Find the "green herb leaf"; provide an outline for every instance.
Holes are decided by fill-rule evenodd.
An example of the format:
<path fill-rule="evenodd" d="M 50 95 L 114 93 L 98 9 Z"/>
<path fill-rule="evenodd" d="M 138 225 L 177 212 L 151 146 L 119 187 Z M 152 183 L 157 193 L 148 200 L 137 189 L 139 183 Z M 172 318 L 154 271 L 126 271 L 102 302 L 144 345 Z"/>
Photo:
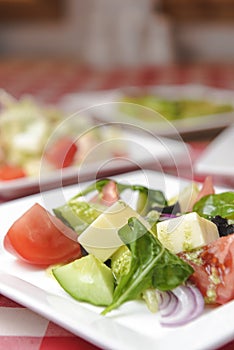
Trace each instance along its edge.
<path fill-rule="evenodd" d="M 137 218 L 130 218 L 127 225 L 126 225 L 119 230 L 119 235 L 122 240 L 130 250 L 132 255 L 131 264 L 129 272 L 120 279 L 114 293 L 113 301 L 101 314 L 105 314 L 118 307 L 125 302 L 130 300 L 134 300 L 140 297 L 141 293 L 148 288 L 152 287 L 164 290 L 169 290 L 174 288 L 183 283 L 193 272 L 193 268 L 178 257 L 167 250 L 153 234 L 147 230 L 143 224 Z"/>
<path fill-rule="evenodd" d="M 197 212 L 200 216 L 210 219 L 218 215 L 224 218 L 229 219 L 234 219 L 234 192 L 225 192 L 218 194 L 214 194 L 205 196 L 198 201 L 193 207 L 193 211 Z"/>

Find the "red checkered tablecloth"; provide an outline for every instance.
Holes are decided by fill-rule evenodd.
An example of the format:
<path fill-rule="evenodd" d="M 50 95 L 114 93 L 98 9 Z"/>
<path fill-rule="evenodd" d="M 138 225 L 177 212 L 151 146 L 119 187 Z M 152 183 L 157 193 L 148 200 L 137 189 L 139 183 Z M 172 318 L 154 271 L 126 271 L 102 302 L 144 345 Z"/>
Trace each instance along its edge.
<path fill-rule="evenodd" d="M 45 102 L 57 103 L 66 93 L 113 88 L 132 85 L 138 86 L 147 85 L 197 83 L 221 88 L 234 89 L 234 65 L 198 65 L 168 66 L 118 69 L 103 71 L 96 71 L 90 68 L 80 66 L 76 61 L 33 60 L 5 59 L 0 61 L 0 87 L 17 97 L 28 93 Z M 95 350 L 97 347 L 72 334 L 53 323 L 22 306 L 17 304 L 4 296 L 0 294 L 0 350 L 43 350 L 64 349 Z M 192 155 L 195 159 L 207 145 L 207 141 L 200 142 L 192 141 Z M 222 350 L 230 350 L 234 348 L 234 342 L 222 348 Z"/>
<path fill-rule="evenodd" d="M 66 93 L 73 92 L 114 88 L 126 86 L 136 86 L 166 84 L 184 84 L 189 83 L 202 84 L 215 87 L 230 89 L 234 89 L 234 65 L 230 65 L 226 64 L 222 65 L 185 65 L 179 66 L 175 65 L 169 66 L 145 67 L 141 68 L 118 68 L 113 70 L 99 71 L 93 70 L 92 68 L 80 66 L 77 62 L 71 61 L 61 61 L 43 60 L 39 61 L 31 60 L 6 59 L 0 61 L 0 87 L 5 89 L 16 97 L 20 97 L 22 94 L 29 93 L 45 101 L 56 102 Z"/>

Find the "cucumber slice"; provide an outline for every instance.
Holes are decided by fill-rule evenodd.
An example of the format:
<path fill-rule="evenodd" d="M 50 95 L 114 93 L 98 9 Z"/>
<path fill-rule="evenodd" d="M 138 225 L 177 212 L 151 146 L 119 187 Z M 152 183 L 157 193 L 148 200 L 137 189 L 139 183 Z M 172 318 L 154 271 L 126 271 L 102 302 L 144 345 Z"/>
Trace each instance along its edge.
<path fill-rule="evenodd" d="M 80 201 L 72 203 L 67 203 L 59 207 L 53 209 L 54 214 L 59 218 L 67 225 L 69 226 L 78 233 L 78 235 L 84 231 L 103 211 L 105 208 L 97 206 L 97 205 L 86 202 Z"/>
<path fill-rule="evenodd" d="M 114 289 L 114 278 L 111 269 L 94 256 L 90 254 L 65 265 L 57 267 L 52 270 L 54 276 L 63 289 L 70 295 L 74 298 L 80 301 L 88 302 L 94 305 L 101 306 L 107 306 L 112 302 Z"/>
<path fill-rule="evenodd" d="M 79 233 L 83 232 L 83 230 L 87 228 L 89 224 L 83 220 L 78 217 L 80 216 L 76 215 L 76 214 L 68 204 L 63 205 L 63 206 L 56 208 L 53 209 L 55 216 L 62 220 L 64 223 L 73 229 L 79 234 Z"/>

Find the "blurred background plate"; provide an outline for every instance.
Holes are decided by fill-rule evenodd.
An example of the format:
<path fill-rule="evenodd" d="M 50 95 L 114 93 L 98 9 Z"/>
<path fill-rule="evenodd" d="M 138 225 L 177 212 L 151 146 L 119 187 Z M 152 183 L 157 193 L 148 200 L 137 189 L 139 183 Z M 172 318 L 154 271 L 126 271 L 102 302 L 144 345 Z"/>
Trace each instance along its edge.
<path fill-rule="evenodd" d="M 209 131 L 223 128 L 234 122 L 234 92 L 230 90 L 214 88 L 198 84 L 186 84 L 182 85 L 165 85 L 138 87 L 128 87 L 117 89 L 102 91 L 95 91 L 79 93 L 66 94 L 61 101 L 60 106 L 67 112 L 73 113 L 83 109 L 88 110 L 91 115 L 99 121 L 112 122 L 117 121 L 137 125 L 159 135 L 168 136 L 183 135 Z M 139 104 L 134 110 L 129 112 L 130 103 L 125 100 L 129 97 L 136 97 L 135 102 L 143 96 L 147 98 L 149 96 L 158 97 L 164 101 L 168 101 L 169 106 L 163 106 L 164 112 L 161 107 L 152 110 Z M 188 115 L 182 118 L 180 115 L 176 116 L 175 110 L 183 101 L 187 101 L 183 111 Z M 174 107 L 170 119 L 165 117 L 170 113 L 170 107 Z M 169 104 L 174 101 L 177 102 L 172 106 Z M 155 112 L 161 110 L 161 115 Z M 194 102 L 198 104 L 193 106 Z"/>
<path fill-rule="evenodd" d="M 181 163 L 190 162 L 189 147 L 186 143 L 162 137 L 157 137 L 145 132 L 134 132 L 130 130 L 122 133 L 120 137 L 115 138 L 106 141 L 109 147 L 111 142 L 112 149 L 116 144 L 118 152 L 120 141 L 124 147 L 125 153 L 111 157 L 106 157 L 103 151 L 107 146 L 102 142 L 90 150 L 83 162 L 78 166 L 72 166 L 65 168 L 52 171 L 43 175 L 43 160 L 41 166 L 41 173 L 39 179 L 35 177 L 28 177 L 6 181 L 0 181 L 0 198 L 14 198 L 46 190 L 76 183 L 89 180 L 94 180 L 97 178 L 134 170 L 149 166 L 155 169 L 161 170 L 164 165 L 168 166 L 179 167 Z"/>

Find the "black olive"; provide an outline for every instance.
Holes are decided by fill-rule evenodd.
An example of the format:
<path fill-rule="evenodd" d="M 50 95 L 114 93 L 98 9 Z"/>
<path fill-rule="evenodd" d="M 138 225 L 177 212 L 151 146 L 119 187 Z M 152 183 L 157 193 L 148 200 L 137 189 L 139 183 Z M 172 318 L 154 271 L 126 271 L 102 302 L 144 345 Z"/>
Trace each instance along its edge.
<path fill-rule="evenodd" d="M 163 214 L 163 213 L 166 214 L 175 214 L 175 215 L 179 213 L 180 213 L 181 209 L 180 208 L 179 202 L 176 202 L 175 204 L 167 206 L 162 207 L 158 206 L 154 206 L 150 209 L 153 210 L 155 210 Z"/>
<path fill-rule="evenodd" d="M 234 233 L 234 224 L 228 224 L 228 220 L 227 219 L 217 215 L 210 220 L 217 226 L 219 233 L 220 237 L 229 235 Z"/>

